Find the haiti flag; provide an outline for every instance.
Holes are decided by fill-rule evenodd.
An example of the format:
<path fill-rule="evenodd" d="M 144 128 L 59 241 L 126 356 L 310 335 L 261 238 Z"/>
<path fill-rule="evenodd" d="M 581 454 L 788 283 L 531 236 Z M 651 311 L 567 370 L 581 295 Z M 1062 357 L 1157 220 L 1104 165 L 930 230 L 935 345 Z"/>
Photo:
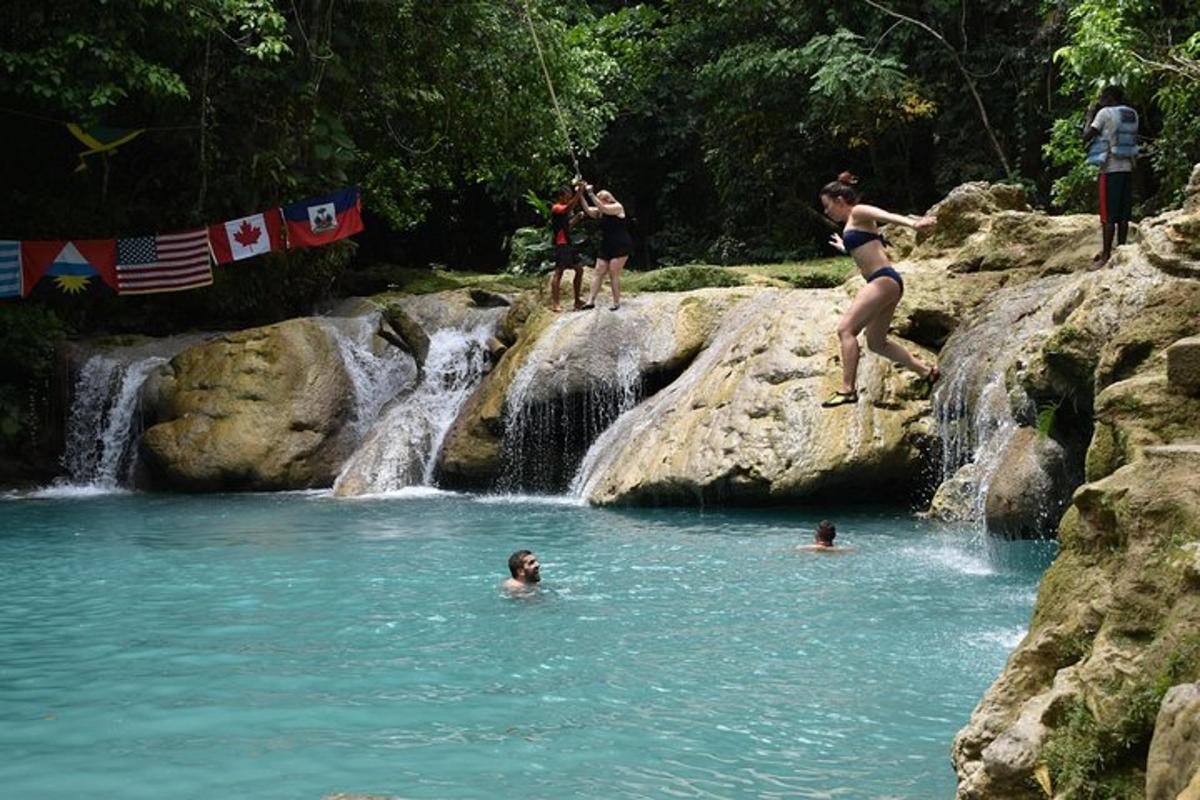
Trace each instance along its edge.
<path fill-rule="evenodd" d="M 350 187 L 329 194 L 311 198 L 282 207 L 286 227 L 289 249 L 326 244 L 350 236 L 363 230 L 361 215 L 361 201 L 357 187 Z"/>
<path fill-rule="evenodd" d="M 97 278 L 114 291 L 117 287 L 116 264 L 116 240 L 40 241 L 22 241 L 21 254 L 23 273 L 23 287 L 26 297 L 44 276 L 51 275 L 58 289 L 67 294 L 78 294 L 89 290 L 93 278 Z"/>

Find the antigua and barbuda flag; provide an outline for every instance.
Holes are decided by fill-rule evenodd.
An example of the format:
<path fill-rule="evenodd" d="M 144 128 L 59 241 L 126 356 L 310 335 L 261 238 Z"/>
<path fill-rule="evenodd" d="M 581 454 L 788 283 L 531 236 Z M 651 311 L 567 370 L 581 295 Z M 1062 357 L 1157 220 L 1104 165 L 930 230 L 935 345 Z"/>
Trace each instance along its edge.
<path fill-rule="evenodd" d="M 287 244 L 289 249 L 326 244 L 350 236 L 363 230 L 361 215 L 361 201 L 357 187 L 350 187 L 329 194 L 311 198 L 282 207 L 288 239 Z"/>
<path fill-rule="evenodd" d="M 0 298 L 23 297 L 23 282 L 20 253 L 20 241 L 0 240 Z"/>
<path fill-rule="evenodd" d="M 283 248 L 282 219 L 280 209 L 276 208 L 268 211 L 214 225 L 209 226 L 209 241 L 214 262 L 219 265 L 241 260 Z"/>
<path fill-rule="evenodd" d="M 21 246 L 24 297 L 28 295 L 44 276 L 52 276 L 54 285 L 66 294 L 79 294 L 88 290 L 96 278 L 113 290 L 117 290 L 116 265 L 116 242 L 112 239 L 100 240 L 44 241 L 22 241 Z"/>

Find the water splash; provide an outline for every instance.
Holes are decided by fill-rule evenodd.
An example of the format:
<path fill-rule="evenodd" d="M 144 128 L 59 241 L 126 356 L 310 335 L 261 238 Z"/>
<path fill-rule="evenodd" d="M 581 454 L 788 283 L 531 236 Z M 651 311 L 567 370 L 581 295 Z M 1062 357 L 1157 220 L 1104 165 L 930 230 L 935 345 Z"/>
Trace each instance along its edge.
<path fill-rule="evenodd" d="M 494 332 L 500 313 L 491 310 L 468 329 L 441 329 L 432 334 L 421 381 L 412 392 L 396 401 L 372 427 L 363 444 L 344 466 L 334 485 L 334 493 L 341 496 L 393 492 L 407 486 L 432 484 L 437 457 L 445 437 L 462 407 L 489 369 L 491 362 L 487 342 Z"/>

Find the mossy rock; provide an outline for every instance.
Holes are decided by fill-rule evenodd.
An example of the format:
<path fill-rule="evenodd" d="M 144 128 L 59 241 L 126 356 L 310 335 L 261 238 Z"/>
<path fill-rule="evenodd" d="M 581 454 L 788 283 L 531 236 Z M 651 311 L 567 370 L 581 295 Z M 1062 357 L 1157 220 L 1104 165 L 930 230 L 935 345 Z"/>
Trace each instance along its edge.
<path fill-rule="evenodd" d="M 623 287 L 629 291 L 654 292 L 680 292 L 713 287 L 727 288 L 742 286 L 747 282 L 744 276 L 728 268 L 716 266 L 698 265 L 669 267 L 645 273 L 630 273 L 622 282 Z"/>

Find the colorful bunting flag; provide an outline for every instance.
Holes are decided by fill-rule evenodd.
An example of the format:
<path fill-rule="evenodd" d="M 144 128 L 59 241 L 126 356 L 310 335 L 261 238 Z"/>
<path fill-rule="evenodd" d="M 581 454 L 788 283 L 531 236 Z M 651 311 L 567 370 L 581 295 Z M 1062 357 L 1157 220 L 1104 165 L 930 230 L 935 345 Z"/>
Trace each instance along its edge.
<path fill-rule="evenodd" d="M 203 228 L 175 234 L 117 239 L 116 268 L 119 294 L 136 294 L 178 291 L 210 285 L 213 279 L 209 257 L 207 229 Z"/>
<path fill-rule="evenodd" d="M 92 278 L 98 277 L 114 291 L 117 287 L 115 264 L 116 256 L 115 240 L 105 240 L 39 241 L 22 241 L 21 254 L 23 277 L 23 296 L 27 296 L 45 275 L 55 276 L 54 284 L 61 290 L 69 294 L 78 294 L 88 289 Z"/>
<path fill-rule="evenodd" d="M 280 209 L 273 210 L 209 226 L 209 241 L 215 264 L 225 264 L 283 248 L 283 239 Z"/>
<path fill-rule="evenodd" d="M 20 252 L 20 241 L 0 241 L 0 298 L 11 297 L 19 297 L 23 295 L 22 289 L 23 285 Z"/>
<path fill-rule="evenodd" d="M 282 210 L 286 225 L 289 248 L 323 245 L 347 237 L 363 230 L 361 215 L 361 201 L 357 187 L 351 187 L 325 195 L 309 198 L 300 202 L 284 206 Z"/>
<path fill-rule="evenodd" d="M 89 149 L 79 154 L 79 163 L 74 172 L 80 172 L 87 169 L 85 157 L 91 155 L 105 153 L 115 153 L 117 147 L 132 140 L 145 131 L 145 129 L 125 129 L 101 127 L 95 127 L 85 130 L 75 123 L 70 123 L 65 126 L 79 141 L 86 145 Z"/>

